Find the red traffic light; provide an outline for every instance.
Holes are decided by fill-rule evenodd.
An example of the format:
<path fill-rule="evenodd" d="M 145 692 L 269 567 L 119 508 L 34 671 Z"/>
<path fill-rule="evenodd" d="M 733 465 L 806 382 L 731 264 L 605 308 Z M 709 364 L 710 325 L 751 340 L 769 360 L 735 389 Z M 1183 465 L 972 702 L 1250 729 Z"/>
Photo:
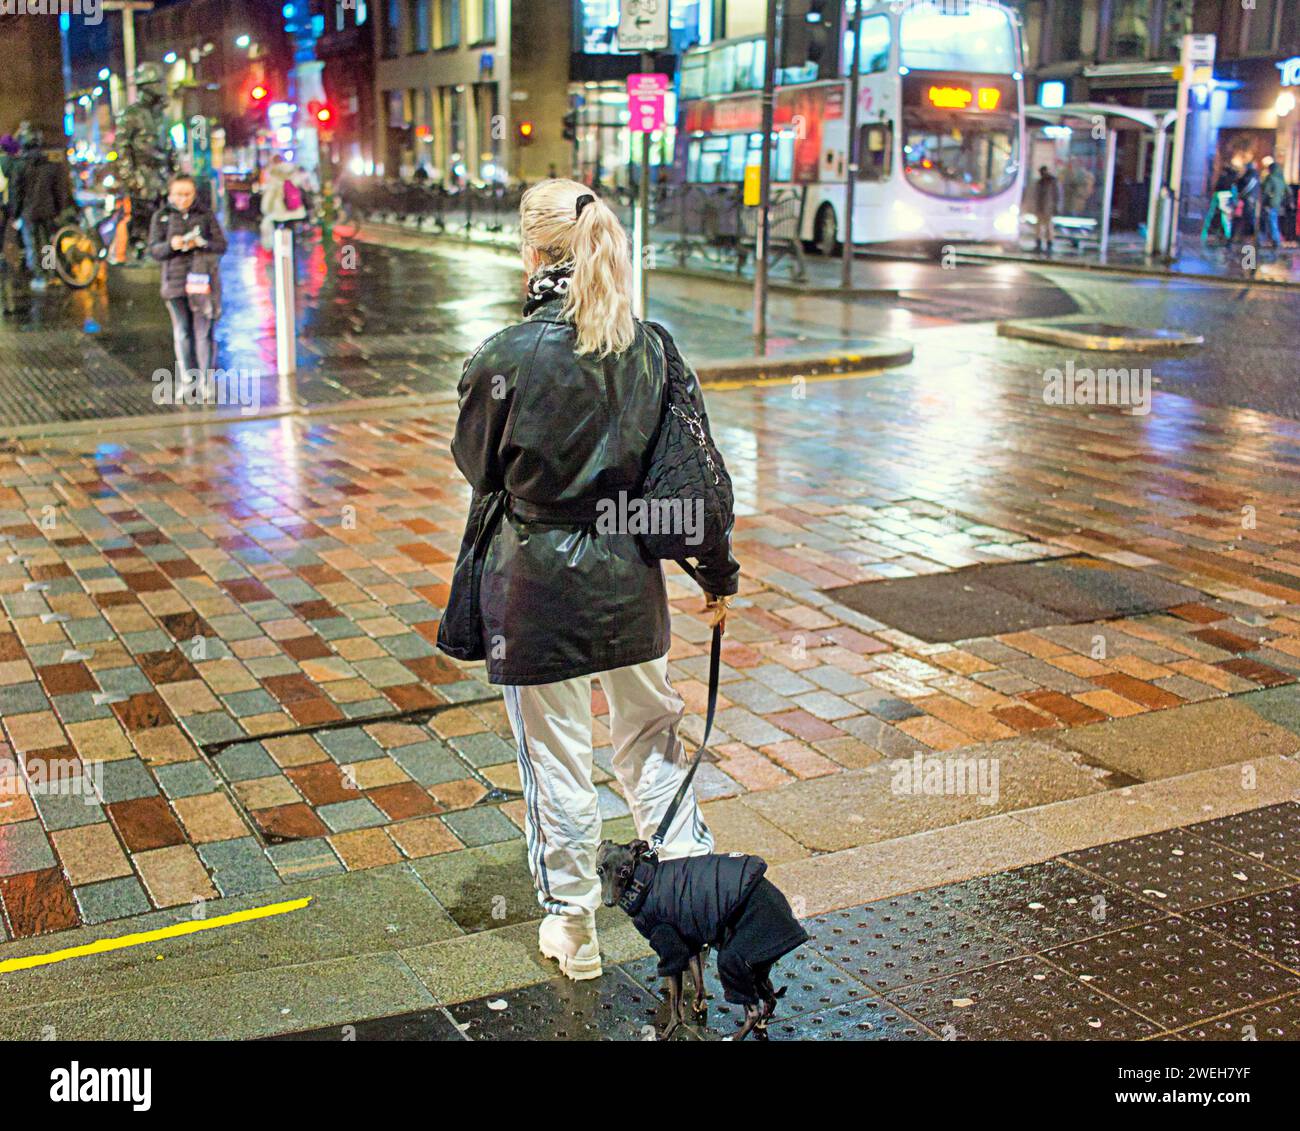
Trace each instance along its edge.
<path fill-rule="evenodd" d="M 333 113 L 331 109 L 327 106 L 323 106 L 316 111 L 316 118 L 321 124 L 326 124 L 332 121 Z"/>
<path fill-rule="evenodd" d="M 251 98 L 256 102 L 260 102 L 266 99 L 269 94 L 268 88 L 260 83 L 252 87 L 250 94 Z"/>
<path fill-rule="evenodd" d="M 525 120 L 518 123 L 518 133 L 521 143 L 528 143 L 533 139 L 534 133 L 534 124 L 529 120 Z"/>
<path fill-rule="evenodd" d="M 308 105 L 308 111 L 311 117 L 315 119 L 319 124 L 327 125 L 331 123 L 333 119 L 333 110 L 328 104 L 317 100 L 312 100 Z"/>

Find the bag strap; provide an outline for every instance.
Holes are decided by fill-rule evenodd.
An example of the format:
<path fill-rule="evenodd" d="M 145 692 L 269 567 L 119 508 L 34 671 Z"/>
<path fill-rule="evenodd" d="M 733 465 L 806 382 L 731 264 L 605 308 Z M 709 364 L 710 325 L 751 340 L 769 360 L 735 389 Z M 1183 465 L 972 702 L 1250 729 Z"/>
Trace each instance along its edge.
<path fill-rule="evenodd" d="M 691 764 L 653 835 L 646 855 L 656 857 L 667 835 L 697 771 L 708 743 L 715 715 L 718 695 L 722 627 L 719 623 L 713 629 L 710 656 L 707 709 L 704 733 Z"/>

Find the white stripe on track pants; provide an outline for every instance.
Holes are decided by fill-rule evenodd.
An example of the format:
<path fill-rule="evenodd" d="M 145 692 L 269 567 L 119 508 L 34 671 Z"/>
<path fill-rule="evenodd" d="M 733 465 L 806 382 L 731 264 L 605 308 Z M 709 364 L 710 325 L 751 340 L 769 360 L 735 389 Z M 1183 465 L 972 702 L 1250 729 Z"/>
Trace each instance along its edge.
<path fill-rule="evenodd" d="M 528 862 L 541 905 L 549 914 L 591 914 L 600 903 L 600 885 L 594 868 L 601 826 L 597 793 L 592 782 L 591 675 L 547 684 L 503 687 L 505 703 L 518 748 L 518 762 L 525 801 Z M 609 725 L 614 752 L 612 765 L 632 811 L 639 837 L 648 841 L 661 820 L 691 761 L 676 732 L 685 707 L 667 679 L 667 657 L 596 674 L 610 707 Z M 692 788 L 682 802 L 659 854 L 665 859 L 712 852 L 714 841 L 703 820 Z"/>

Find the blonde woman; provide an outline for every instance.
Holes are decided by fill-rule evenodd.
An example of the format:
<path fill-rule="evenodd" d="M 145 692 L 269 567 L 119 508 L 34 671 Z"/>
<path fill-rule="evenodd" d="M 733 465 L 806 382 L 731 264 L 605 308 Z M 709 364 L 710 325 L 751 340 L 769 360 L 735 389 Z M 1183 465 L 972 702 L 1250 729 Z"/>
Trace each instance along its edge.
<path fill-rule="evenodd" d="M 631 266 L 627 236 L 613 211 L 584 185 L 555 178 L 529 188 L 521 202 L 522 253 L 527 280 L 524 320 L 489 338 L 467 362 L 460 384 L 460 413 L 451 450 L 473 490 L 470 515 L 439 637 L 442 650 L 463 659 L 486 659 L 489 681 L 501 685 L 516 744 L 525 805 L 527 860 L 546 916 L 540 928 L 539 949 L 573 979 L 594 978 L 602 972 L 594 915 L 601 898 L 594 860 L 600 838 L 599 801 L 592 781 L 591 676 L 598 678 L 609 705 L 613 764 L 641 837 L 647 840 L 664 814 L 690 762 L 677 732 L 685 706 L 666 678 L 671 624 L 661 566 L 641 553 L 634 535 L 598 522 L 597 503 L 638 496 L 666 398 L 663 340 L 631 315 Z M 699 547 L 699 575 L 714 622 L 721 620 L 739 579 L 728 536 L 722 545 Z M 713 844 L 692 791 L 682 803 L 662 848 L 663 859 L 710 852 Z M 697 409 L 704 411 L 692 373 Z"/>

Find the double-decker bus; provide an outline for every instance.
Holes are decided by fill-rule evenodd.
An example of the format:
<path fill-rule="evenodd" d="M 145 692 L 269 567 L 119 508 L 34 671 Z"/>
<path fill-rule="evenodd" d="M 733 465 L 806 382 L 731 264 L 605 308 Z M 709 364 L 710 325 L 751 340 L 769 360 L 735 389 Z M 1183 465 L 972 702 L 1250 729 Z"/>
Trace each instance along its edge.
<path fill-rule="evenodd" d="M 1019 206 L 1023 191 L 1023 92 L 1019 19 L 1010 8 L 984 0 L 859 0 L 862 4 L 858 129 L 860 140 L 853 232 L 854 244 L 895 241 L 978 242 L 1014 240 L 1019 231 Z M 720 41 L 687 52 L 682 63 L 677 159 L 679 174 L 689 184 L 741 184 L 747 167 L 760 164 L 761 98 L 765 45 L 761 37 Z M 832 253 L 844 232 L 850 86 L 848 77 L 816 80 L 817 66 L 777 72 L 772 184 L 800 194 L 800 238 Z M 854 54 L 851 17 L 846 17 L 835 72 L 847 77 Z"/>

